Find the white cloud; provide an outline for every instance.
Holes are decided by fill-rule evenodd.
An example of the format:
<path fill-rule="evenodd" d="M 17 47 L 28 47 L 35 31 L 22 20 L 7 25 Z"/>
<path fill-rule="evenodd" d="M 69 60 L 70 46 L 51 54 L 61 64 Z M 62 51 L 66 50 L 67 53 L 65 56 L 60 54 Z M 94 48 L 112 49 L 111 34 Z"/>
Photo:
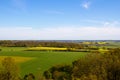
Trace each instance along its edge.
<path fill-rule="evenodd" d="M 12 40 L 10 39 L 17 40 L 15 39 L 20 40 L 24 40 L 28 39 L 37 40 L 69 40 L 67 39 L 72 40 L 106 40 L 104 39 L 109 40 L 107 39 L 114 40 L 120 40 L 120 27 L 58 27 L 56 28 L 42 28 L 38 29 L 28 28 L 0 28 L 0 39 L 4 39 L 4 40 L 8 39 Z"/>
<path fill-rule="evenodd" d="M 102 26 L 107 27 L 111 27 L 120 26 L 120 21 L 109 21 L 111 20 L 105 21 L 95 20 L 91 20 L 89 19 L 87 20 L 80 20 L 80 22 L 88 24 L 93 26 L 93 25 L 97 24 L 96 25 L 101 27 Z"/>
<path fill-rule="evenodd" d="M 111 21 L 107 21 L 102 24 L 105 26 L 110 26 L 108 27 L 114 26 L 118 26 L 120 23 L 120 22 L 116 21 L 113 21 L 109 22 Z"/>
<path fill-rule="evenodd" d="M 88 9 L 90 7 L 91 3 L 89 2 L 84 2 L 81 6 L 86 9 Z"/>

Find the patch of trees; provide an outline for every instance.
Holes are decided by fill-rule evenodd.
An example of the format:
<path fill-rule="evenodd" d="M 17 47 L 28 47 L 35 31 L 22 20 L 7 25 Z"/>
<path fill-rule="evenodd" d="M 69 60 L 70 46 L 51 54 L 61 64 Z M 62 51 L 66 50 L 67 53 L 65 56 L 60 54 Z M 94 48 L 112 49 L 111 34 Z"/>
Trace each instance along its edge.
<path fill-rule="evenodd" d="M 27 74 L 26 74 L 23 79 L 24 80 L 35 80 L 35 76 L 31 73 Z"/>
<path fill-rule="evenodd" d="M 55 66 L 51 68 L 47 71 L 43 72 L 45 73 L 43 74 L 46 79 L 60 80 L 67 80 L 65 79 L 70 80 L 71 80 L 72 66 L 68 65 L 58 65 L 56 66 Z"/>
<path fill-rule="evenodd" d="M 20 78 L 19 74 L 20 76 L 19 72 L 19 69 L 17 65 L 15 63 L 14 59 L 10 58 L 11 57 L 7 57 L 3 60 L 2 61 L 0 65 L 0 80 L 19 80 Z"/>

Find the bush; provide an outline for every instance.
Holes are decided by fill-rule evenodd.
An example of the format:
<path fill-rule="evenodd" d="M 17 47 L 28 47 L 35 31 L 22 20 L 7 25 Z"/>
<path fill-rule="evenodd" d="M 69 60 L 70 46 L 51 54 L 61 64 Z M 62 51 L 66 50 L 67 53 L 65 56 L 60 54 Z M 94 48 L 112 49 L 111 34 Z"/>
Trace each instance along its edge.
<path fill-rule="evenodd" d="M 12 57 L 7 57 L 2 61 L 1 65 L 0 78 L 0 80 L 19 80 L 19 71 L 18 67 L 15 63 L 14 59 L 10 58 Z"/>

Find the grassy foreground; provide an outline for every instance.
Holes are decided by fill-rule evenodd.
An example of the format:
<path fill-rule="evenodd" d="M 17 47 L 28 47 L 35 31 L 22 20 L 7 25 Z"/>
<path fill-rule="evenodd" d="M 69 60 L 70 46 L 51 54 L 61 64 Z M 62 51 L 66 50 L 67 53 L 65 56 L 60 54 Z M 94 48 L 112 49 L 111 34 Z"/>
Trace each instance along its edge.
<path fill-rule="evenodd" d="M 62 64 L 69 64 L 73 61 L 78 59 L 78 58 L 82 57 L 86 54 L 88 53 L 78 52 L 57 52 L 41 51 L 23 51 L 27 49 L 24 47 L 2 47 L 2 49 L 1 47 L 2 51 L 0 51 L 0 59 L 4 56 L 10 56 L 15 57 L 13 58 L 19 57 L 19 59 L 25 58 L 30 60 L 23 61 L 22 63 L 19 63 L 21 70 L 21 74 L 24 75 L 28 73 L 34 73 L 34 74 L 38 72 L 42 72 L 46 70 L 55 65 Z M 31 59 L 32 58 L 34 59 Z"/>

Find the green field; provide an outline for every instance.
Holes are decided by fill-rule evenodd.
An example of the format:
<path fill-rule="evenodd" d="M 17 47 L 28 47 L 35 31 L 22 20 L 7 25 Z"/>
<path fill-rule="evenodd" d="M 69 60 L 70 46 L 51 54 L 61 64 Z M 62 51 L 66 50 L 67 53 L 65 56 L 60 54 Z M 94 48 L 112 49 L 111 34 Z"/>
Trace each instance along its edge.
<path fill-rule="evenodd" d="M 88 53 L 80 52 L 60 52 L 44 51 L 23 51 L 27 49 L 28 48 L 23 47 L 1 47 L 2 51 L 0 51 L 0 59 L 3 56 L 7 56 L 20 57 L 24 57 L 28 58 L 32 57 L 33 59 L 20 63 L 19 64 L 21 71 L 21 75 L 24 75 L 30 73 L 35 73 L 33 74 L 40 72 L 42 72 L 46 70 L 55 65 L 64 64 L 69 64 L 73 61 L 79 59 L 79 58 L 84 56 L 84 55 Z"/>

